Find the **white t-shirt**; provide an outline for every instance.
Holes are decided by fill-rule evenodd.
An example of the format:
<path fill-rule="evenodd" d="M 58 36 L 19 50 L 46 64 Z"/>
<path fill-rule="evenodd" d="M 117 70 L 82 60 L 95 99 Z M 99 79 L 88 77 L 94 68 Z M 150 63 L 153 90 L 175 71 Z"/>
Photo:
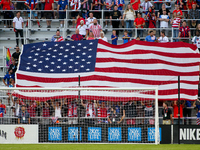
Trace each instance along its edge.
<path fill-rule="evenodd" d="M 18 29 L 22 29 L 22 23 L 24 22 L 22 17 L 16 18 L 18 17 L 14 17 L 13 22 L 15 23 L 15 27 L 14 28 Z"/>
<path fill-rule="evenodd" d="M 158 41 L 162 43 L 164 43 L 169 42 L 168 37 L 164 36 L 166 37 L 162 37 L 162 36 L 158 38 Z"/>
<path fill-rule="evenodd" d="M 79 28 L 79 34 L 82 35 L 86 35 L 86 30 L 88 29 L 86 25 L 81 26 L 80 24 L 77 28 L 78 30 Z"/>
<path fill-rule="evenodd" d="M 87 116 L 87 112 L 85 117 L 93 118 L 91 117 L 93 117 L 92 104 L 89 104 L 89 116 Z M 87 108 L 86 107 L 86 109 L 87 109 Z"/>
<path fill-rule="evenodd" d="M 99 39 L 103 40 L 104 41 L 108 42 L 107 37 L 104 36 L 104 38 L 99 37 Z"/>
<path fill-rule="evenodd" d="M 60 107 L 55 107 L 55 117 L 61 118 L 61 111 Z"/>
<path fill-rule="evenodd" d="M 129 11 L 125 11 L 124 14 L 126 15 L 125 18 L 127 20 L 134 20 L 135 18 L 134 19 L 135 13 L 135 11 L 132 12 L 129 8 Z"/>
<path fill-rule="evenodd" d="M 94 19 L 97 19 L 95 17 L 91 18 L 89 17 L 86 21 L 86 26 L 87 24 L 88 28 L 92 21 L 93 23 Z"/>
<path fill-rule="evenodd" d="M 168 28 L 168 22 L 164 21 L 160 21 L 160 27 Z M 158 18 L 165 19 L 169 19 L 169 16 L 167 15 L 160 15 L 160 17 Z"/>
<path fill-rule="evenodd" d="M 195 36 L 194 36 L 192 40 L 192 43 L 196 45 L 198 49 L 199 47 L 200 49 L 200 35 L 199 37 Z"/>

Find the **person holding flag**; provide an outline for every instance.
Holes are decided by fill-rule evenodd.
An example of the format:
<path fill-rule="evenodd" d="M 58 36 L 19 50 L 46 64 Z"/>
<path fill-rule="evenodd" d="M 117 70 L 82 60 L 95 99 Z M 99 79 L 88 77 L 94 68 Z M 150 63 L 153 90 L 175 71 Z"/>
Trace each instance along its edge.
<path fill-rule="evenodd" d="M 60 35 L 60 31 L 59 28 L 56 32 L 56 35 L 53 36 L 51 40 L 53 42 L 59 42 L 64 41 L 63 37 Z"/>
<path fill-rule="evenodd" d="M 11 64 L 12 64 L 11 57 L 10 49 L 8 48 L 7 48 L 6 61 L 6 65 L 8 69 Z"/>

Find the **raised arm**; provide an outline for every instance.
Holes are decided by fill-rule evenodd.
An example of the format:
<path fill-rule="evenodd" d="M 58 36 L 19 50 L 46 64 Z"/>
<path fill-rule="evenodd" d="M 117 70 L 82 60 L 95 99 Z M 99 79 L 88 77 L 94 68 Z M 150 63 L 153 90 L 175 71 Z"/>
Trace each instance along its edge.
<path fill-rule="evenodd" d="M 81 98 L 81 105 L 84 107 L 86 107 L 86 104 L 83 104 L 83 100 Z"/>
<path fill-rule="evenodd" d="M 61 100 L 61 104 L 60 109 L 62 109 L 63 102 L 62 101 L 64 100 L 60 99 Z"/>
<path fill-rule="evenodd" d="M 51 102 L 54 109 L 55 109 L 55 106 L 53 100 L 51 98 Z"/>
<path fill-rule="evenodd" d="M 96 100 L 94 100 L 95 108 L 99 107 L 98 106 L 96 102 Z"/>

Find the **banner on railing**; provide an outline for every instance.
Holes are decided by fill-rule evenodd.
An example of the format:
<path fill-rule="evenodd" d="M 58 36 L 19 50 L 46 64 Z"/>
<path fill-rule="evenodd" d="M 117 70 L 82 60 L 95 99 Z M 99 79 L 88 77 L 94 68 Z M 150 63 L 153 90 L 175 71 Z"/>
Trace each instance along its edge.
<path fill-rule="evenodd" d="M 0 125 L 0 143 L 38 143 L 38 125 L 25 125 L 18 124 L 14 125 Z"/>

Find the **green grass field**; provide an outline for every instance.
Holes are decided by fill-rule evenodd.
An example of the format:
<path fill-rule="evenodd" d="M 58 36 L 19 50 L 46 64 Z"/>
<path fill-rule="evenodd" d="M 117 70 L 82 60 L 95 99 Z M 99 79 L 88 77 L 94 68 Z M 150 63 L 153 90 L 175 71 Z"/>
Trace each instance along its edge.
<path fill-rule="evenodd" d="M 175 144 L 171 145 L 169 144 L 165 145 L 165 144 L 160 145 L 156 145 L 138 144 L 0 144 L 0 150 L 198 150 L 200 149 L 200 145 L 194 144 L 191 145 L 187 144 L 183 144 L 179 145 Z"/>

